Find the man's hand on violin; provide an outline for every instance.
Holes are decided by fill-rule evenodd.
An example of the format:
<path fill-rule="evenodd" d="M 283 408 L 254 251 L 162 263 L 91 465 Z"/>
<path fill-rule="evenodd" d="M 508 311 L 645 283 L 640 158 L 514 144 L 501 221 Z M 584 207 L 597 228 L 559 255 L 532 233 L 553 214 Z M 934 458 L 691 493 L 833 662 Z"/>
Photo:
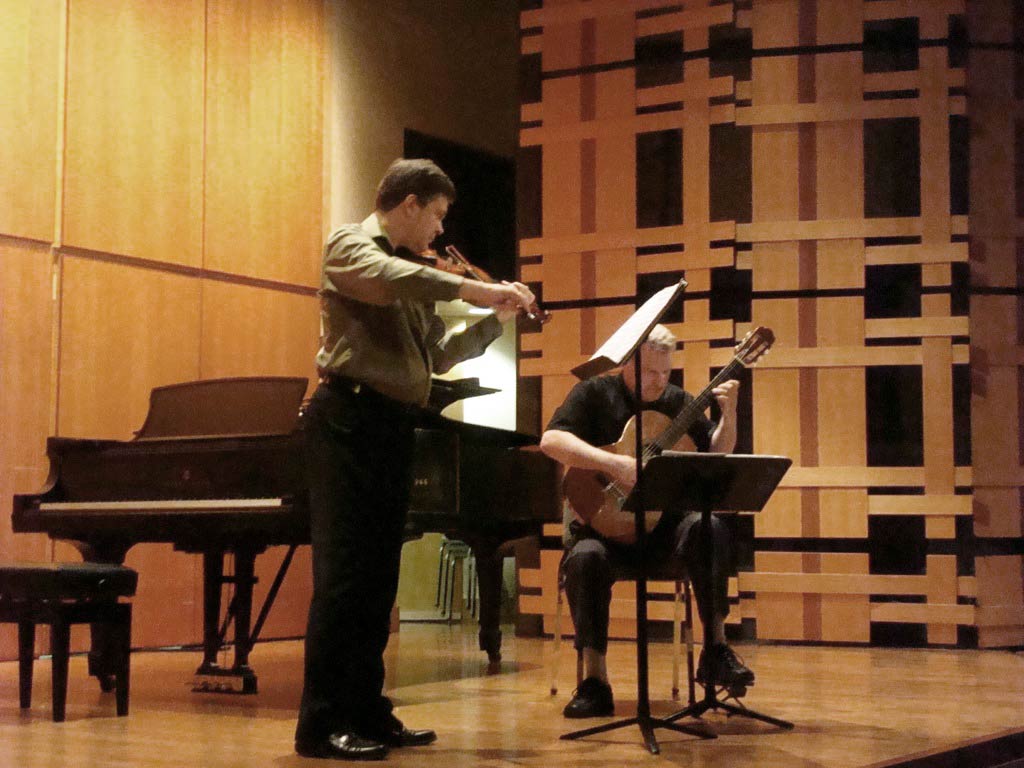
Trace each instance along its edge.
<path fill-rule="evenodd" d="M 518 295 L 518 301 L 506 307 L 500 308 L 496 308 L 496 315 L 498 320 L 503 323 L 521 314 L 529 314 L 536 306 L 536 300 L 534 295 L 530 289 L 524 284 L 517 282 L 510 283 L 506 281 L 502 281 L 502 285 L 510 286 L 514 289 Z"/>
<path fill-rule="evenodd" d="M 516 282 L 487 283 L 475 280 L 466 279 L 460 288 L 459 297 L 468 302 L 477 306 L 490 308 L 495 310 L 498 320 L 504 322 L 523 312 L 528 312 L 530 307 L 535 303 L 535 298 L 532 292 L 526 285 Z"/>

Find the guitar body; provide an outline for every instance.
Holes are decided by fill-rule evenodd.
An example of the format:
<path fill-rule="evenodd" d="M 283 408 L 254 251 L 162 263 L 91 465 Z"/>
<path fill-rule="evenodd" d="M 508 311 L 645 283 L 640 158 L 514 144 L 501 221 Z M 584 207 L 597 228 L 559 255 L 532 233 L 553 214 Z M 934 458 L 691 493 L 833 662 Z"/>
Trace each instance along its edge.
<path fill-rule="evenodd" d="M 654 446 L 653 455 L 665 450 L 696 450 L 695 445 L 686 434 L 689 428 L 714 399 L 714 390 L 717 385 L 730 379 L 741 368 L 752 365 L 769 350 L 774 341 L 774 334 L 770 329 L 760 326 L 750 331 L 737 346 L 733 360 L 716 374 L 712 381 L 672 419 L 655 411 L 643 411 L 641 415 L 646 455 L 648 446 Z M 624 488 L 596 471 L 569 467 L 563 478 L 563 494 L 576 517 L 610 540 L 622 543 L 635 542 L 635 515 L 622 509 L 630 488 Z M 627 422 L 619 441 L 603 449 L 622 455 L 635 456 L 635 416 Z M 646 530 L 651 531 L 661 517 L 661 512 L 646 512 Z"/>
<path fill-rule="evenodd" d="M 621 509 L 630 490 L 610 481 L 606 476 L 594 470 L 569 468 L 563 478 L 563 491 L 565 498 L 576 517 L 607 539 L 621 543 L 627 544 L 635 542 L 635 520 L 633 512 Z M 602 449 L 621 455 L 635 456 L 636 422 L 634 417 L 627 422 L 619 441 Z M 652 437 L 662 434 L 673 421 L 657 411 L 645 411 L 641 414 L 644 436 Z M 646 531 L 652 530 L 661 517 L 661 511 L 648 511 L 646 515 Z M 696 447 L 689 437 L 685 436 L 670 449 L 694 451 Z"/>

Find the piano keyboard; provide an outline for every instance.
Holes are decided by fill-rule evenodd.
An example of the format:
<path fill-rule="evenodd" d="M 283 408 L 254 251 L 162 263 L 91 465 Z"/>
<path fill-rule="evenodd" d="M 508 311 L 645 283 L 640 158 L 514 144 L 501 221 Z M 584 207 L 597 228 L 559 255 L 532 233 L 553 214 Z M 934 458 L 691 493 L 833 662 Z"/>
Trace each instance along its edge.
<path fill-rule="evenodd" d="M 243 498 L 229 499 L 183 499 L 120 501 L 68 502 L 44 502 L 39 504 L 39 513 L 93 513 L 98 514 L 115 512 L 146 514 L 156 512 L 226 512 L 242 510 L 252 512 L 279 510 L 284 506 L 284 500 L 280 498 L 249 499 Z"/>

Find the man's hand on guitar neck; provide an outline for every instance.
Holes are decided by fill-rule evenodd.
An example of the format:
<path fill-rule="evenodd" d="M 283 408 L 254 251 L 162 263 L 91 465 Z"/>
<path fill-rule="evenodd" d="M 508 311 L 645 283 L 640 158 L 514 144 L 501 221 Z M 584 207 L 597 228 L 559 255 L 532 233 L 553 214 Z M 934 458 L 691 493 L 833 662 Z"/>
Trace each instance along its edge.
<path fill-rule="evenodd" d="M 738 398 L 740 384 L 738 380 L 731 379 L 713 388 L 712 392 L 720 409 L 721 416 L 712 436 L 710 448 L 712 452 L 731 453 L 735 448 L 737 433 L 736 415 Z"/>
<path fill-rule="evenodd" d="M 730 379 L 717 386 L 712 389 L 712 393 L 715 397 L 724 417 L 734 417 L 736 412 L 740 384 L 738 380 Z"/>

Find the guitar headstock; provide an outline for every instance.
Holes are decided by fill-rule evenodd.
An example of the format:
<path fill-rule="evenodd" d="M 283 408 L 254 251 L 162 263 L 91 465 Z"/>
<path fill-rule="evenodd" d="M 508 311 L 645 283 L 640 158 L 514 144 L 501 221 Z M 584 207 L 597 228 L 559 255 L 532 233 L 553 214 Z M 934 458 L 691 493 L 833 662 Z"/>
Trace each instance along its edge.
<path fill-rule="evenodd" d="M 770 328 L 759 326 L 748 332 L 735 349 L 735 357 L 745 366 L 753 365 L 757 360 L 769 350 L 775 339 L 774 334 Z"/>

